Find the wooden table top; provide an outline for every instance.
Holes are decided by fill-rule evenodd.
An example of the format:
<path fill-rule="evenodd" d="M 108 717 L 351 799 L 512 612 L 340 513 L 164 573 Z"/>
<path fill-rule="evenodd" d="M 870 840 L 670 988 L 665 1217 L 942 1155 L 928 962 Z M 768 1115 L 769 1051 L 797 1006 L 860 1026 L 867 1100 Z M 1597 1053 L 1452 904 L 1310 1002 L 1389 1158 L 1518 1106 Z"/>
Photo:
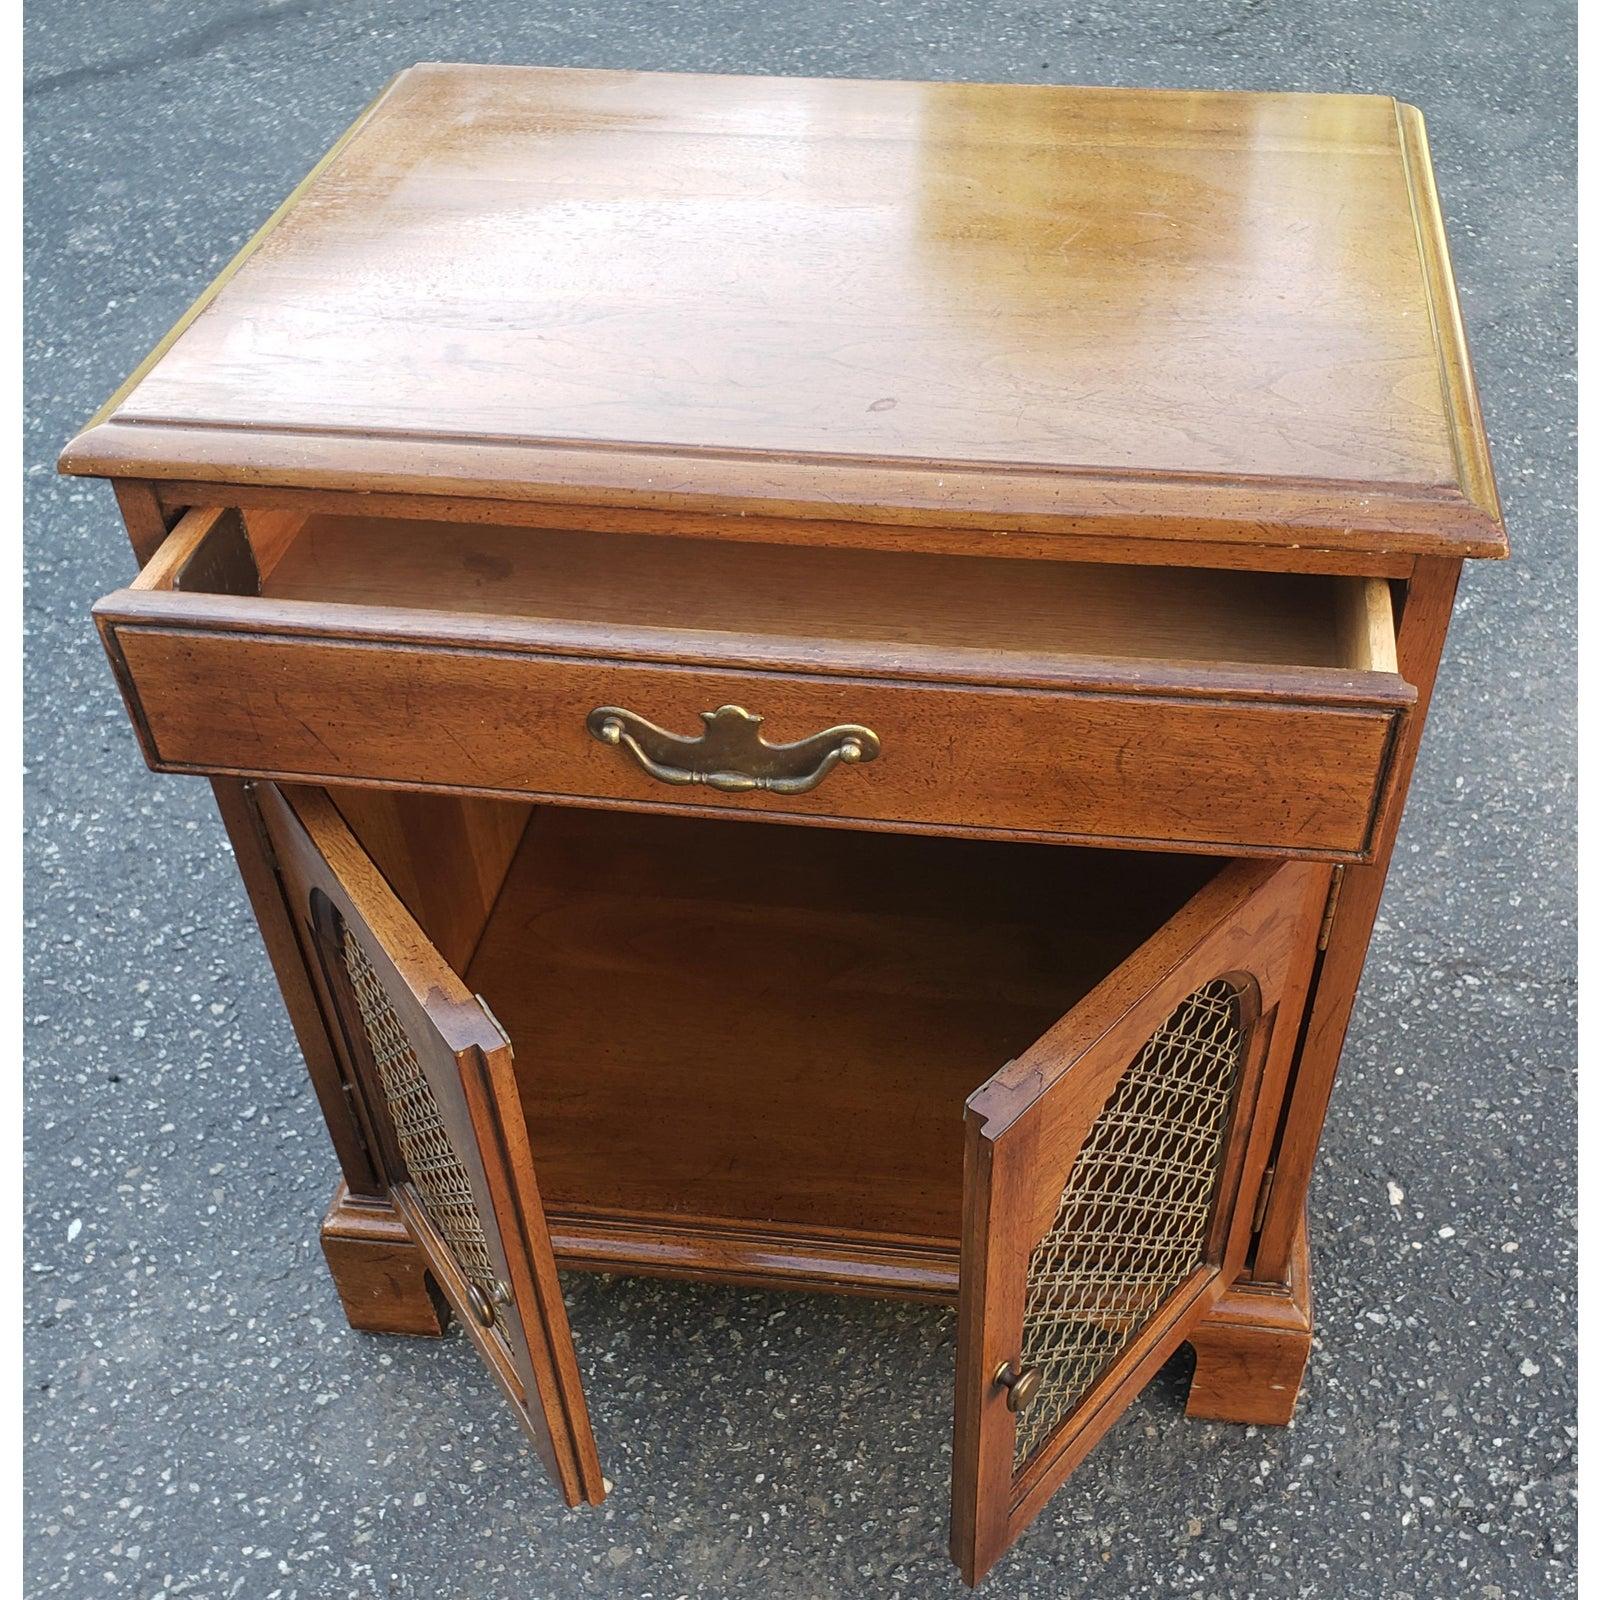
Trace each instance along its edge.
<path fill-rule="evenodd" d="M 924 524 L 1493 555 L 1505 544 L 1419 116 L 1388 98 L 723 77 L 426 64 L 400 74 L 63 457 L 69 473 Z"/>

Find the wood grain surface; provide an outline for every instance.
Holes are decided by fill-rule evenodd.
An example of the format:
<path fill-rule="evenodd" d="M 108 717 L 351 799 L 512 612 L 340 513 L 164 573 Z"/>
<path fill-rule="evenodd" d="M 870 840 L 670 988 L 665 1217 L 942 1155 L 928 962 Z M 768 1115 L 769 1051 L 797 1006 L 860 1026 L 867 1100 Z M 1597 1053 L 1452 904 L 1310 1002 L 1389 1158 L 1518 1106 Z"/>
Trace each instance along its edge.
<path fill-rule="evenodd" d="M 426 65 L 401 74 L 147 370 L 62 457 L 68 472 L 778 513 L 885 522 L 1001 524 L 1066 532 L 1086 523 L 1151 534 L 1284 543 L 1319 528 L 1344 545 L 1496 555 L 1505 547 L 1419 116 L 1388 98 L 778 79 Z"/>
<path fill-rule="evenodd" d="M 259 587 L 263 597 L 287 601 L 385 606 L 705 632 L 953 649 L 1384 670 L 1346 615 L 1366 616 L 1371 580 L 1344 577 L 898 553 L 378 518 L 314 516 L 284 546 Z"/>
<path fill-rule="evenodd" d="M 862 835 L 546 808 L 534 812 L 467 977 L 511 1034 L 540 1187 L 552 1211 L 719 1217 L 736 1226 L 772 1223 L 953 1242 L 960 1233 L 962 1104 L 981 1083 L 1041 1033 L 1171 915 L 1217 867 L 1191 858 Z M 1092 921 L 1056 916 L 1062 905 L 1094 905 Z"/>

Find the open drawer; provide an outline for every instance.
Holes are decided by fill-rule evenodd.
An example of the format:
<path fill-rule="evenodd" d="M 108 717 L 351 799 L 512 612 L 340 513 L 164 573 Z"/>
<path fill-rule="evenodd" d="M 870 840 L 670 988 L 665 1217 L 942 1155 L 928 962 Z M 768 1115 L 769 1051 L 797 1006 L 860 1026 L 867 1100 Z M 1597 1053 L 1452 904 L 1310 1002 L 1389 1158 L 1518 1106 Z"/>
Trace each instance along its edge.
<path fill-rule="evenodd" d="M 579 803 L 1058 840 L 1095 840 L 1202 851 L 1367 860 L 1392 775 L 1393 736 L 1415 693 L 1397 674 L 1389 583 L 1378 579 L 941 556 L 339 516 L 201 509 L 187 514 L 132 587 L 103 599 L 95 612 L 150 764 L 159 769 L 544 797 Z"/>
<path fill-rule="evenodd" d="M 1320 866 L 795 829 L 355 790 L 260 787 L 257 800 L 297 926 L 317 969 L 359 1111 L 414 1234 L 570 1499 L 597 1498 L 602 1486 L 556 1277 L 556 1265 L 959 1299 L 951 1546 L 970 1582 L 983 1574 L 1241 1269 L 1312 960 L 1329 872 Z M 419 1158 L 418 1079 L 431 1093 Z M 455 1174 L 441 1202 L 436 1173 Z"/>

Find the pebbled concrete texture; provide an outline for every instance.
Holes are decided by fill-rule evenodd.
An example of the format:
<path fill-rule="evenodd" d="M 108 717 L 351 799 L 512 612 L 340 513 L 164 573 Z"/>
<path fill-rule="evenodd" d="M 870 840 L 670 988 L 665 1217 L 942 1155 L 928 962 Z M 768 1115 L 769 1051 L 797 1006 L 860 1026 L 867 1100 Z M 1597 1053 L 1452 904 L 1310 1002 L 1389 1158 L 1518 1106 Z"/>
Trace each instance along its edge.
<path fill-rule="evenodd" d="M 1574 1594 L 1574 15 L 1570 5 L 1401 0 L 1073 5 L 807 0 L 807 4 L 412 0 L 238 5 L 40 0 L 27 12 L 26 1015 L 28 1590 L 38 1597 L 617 1596 L 939 1596 L 961 1592 L 944 1555 L 953 1318 L 891 1304 L 573 1277 L 569 1300 L 613 1497 L 597 1512 L 559 1508 L 464 1342 L 366 1339 L 346 1331 L 315 1242 L 334 1163 L 205 785 L 145 772 L 86 613 L 131 568 L 108 489 L 54 478 L 53 456 L 393 71 L 420 58 L 805 74 L 1390 91 L 1426 110 L 1514 548 L 1511 563 L 1469 570 L 1311 1199 L 1319 1340 L 1301 1413 L 1287 1431 L 1185 1422 L 1180 1354 L 987 1582 L 989 1596 L 1547 1597 Z"/>

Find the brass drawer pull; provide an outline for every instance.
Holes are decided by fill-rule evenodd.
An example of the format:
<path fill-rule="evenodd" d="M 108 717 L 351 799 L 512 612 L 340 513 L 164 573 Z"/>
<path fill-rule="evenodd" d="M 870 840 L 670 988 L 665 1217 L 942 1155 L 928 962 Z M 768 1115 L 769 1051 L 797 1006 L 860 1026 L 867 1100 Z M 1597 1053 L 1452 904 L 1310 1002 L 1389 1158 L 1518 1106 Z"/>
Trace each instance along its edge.
<path fill-rule="evenodd" d="M 601 706 L 588 713 L 587 728 L 598 741 L 627 750 L 646 773 L 661 782 L 677 785 L 702 784 L 723 792 L 762 790 L 789 796 L 813 790 L 836 765 L 869 762 L 880 752 L 879 737 L 865 726 L 839 725 L 790 744 L 768 744 L 759 733 L 763 719 L 736 705 L 724 705 L 715 711 L 700 713 L 706 731 L 698 738 L 673 734 L 624 709 Z"/>

